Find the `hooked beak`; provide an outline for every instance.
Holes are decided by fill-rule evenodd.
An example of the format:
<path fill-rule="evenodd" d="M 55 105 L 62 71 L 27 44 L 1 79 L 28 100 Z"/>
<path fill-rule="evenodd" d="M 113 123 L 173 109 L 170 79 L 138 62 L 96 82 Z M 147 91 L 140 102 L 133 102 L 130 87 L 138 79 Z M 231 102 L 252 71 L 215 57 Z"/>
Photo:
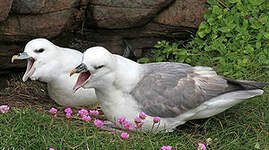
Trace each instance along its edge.
<path fill-rule="evenodd" d="M 83 63 L 82 63 L 70 72 L 70 78 L 73 74 L 77 73 L 89 71 L 87 70 L 87 66 Z"/>
<path fill-rule="evenodd" d="M 76 73 L 79 73 L 79 75 L 76 83 L 74 87 L 73 88 L 73 92 L 75 92 L 80 88 L 87 83 L 91 76 L 91 74 L 89 70 L 88 70 L 86 65 L 83 63 L 82 63 L 70 72 L 70 76 L 71 76 Z"/>
<path fill-rule="evenodd" d="M 24 53 L 20 53 L 17 55 L 13 55 L 11 61 L 12 63 L 17 59 L 21 60 L 31 58 L 26 52 L 22 52 Z"/>
<path fill-rule="evenodd" d="M 24 75 L 23 76 L 22 81 L 23 79 L 23 82 L 27 81 L 28 78 L 34 73 L 35 69 L 35 67 L 33 67 L 35 60 L 35 59 L 30 56 L 25 52 L 21 53 L 20 53 L 17 55 L 12 56 L 11 62 L 13 63 L 16 59 L 22 60 L 27 59 L 27 68 Z"/>

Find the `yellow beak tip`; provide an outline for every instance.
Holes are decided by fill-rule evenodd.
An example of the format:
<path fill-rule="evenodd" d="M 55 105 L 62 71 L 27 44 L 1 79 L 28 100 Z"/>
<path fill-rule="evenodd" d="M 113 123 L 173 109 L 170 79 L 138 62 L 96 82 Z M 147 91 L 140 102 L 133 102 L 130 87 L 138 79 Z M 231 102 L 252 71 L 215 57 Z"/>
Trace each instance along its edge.
<path fill-rule="evenodd" d="M 74 74 L 75 74 L 76 71 L 74 70 L 73 69 L 70 73 L 70 77 Z"/>
<path fill-rule="evenodd" d="M 17 60 L 17 57 L 19 56 L 15 55 L 13 57 L 12 55 L 11 62 L 12 64 L 16 58 Z"/>

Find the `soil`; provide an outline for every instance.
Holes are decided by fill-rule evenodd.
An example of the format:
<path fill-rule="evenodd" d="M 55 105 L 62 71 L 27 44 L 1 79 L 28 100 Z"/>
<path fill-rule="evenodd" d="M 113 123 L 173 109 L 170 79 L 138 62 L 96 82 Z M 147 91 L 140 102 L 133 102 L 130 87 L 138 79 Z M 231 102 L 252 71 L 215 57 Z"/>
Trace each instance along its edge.
<path fill-rule="evenodd" d="M 33 81 L 29 80 L 25 82 L 22 81 L 22 78 L 23 74 L 21 73 L 13 73 L 15 74 L 11 74 L 4 76 L 6 77 L 1 77 L 2 82 L 0 92 L 0 105 L 8 105 L 11 107 L 15 107 L 19 108 L 24 107 L 30 107 L 40 109 L 51 107 L 57 105 L 48 95 L 47 92 L 46 84 L 37 81 Z"/>

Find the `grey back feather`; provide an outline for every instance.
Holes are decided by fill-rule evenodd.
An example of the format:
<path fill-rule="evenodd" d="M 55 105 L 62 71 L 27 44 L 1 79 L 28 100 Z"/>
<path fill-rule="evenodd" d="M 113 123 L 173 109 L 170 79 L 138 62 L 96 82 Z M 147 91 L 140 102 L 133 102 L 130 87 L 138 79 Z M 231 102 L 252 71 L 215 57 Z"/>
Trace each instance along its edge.
<path fill-rule="evenodd" d="M 177 63 L 154 63 L 150 64 L 144 64 L 144 75 L 136 87 L 132 90 L 131 94 L 140 105 L 141 110 L 147 114 L 151 116 L 168 117 L 175 117 L 187 111 L 195 108 L 204 102 L 212 98 L 221 94 L 235 89 L 233 89 L 228 87 L 227 81 L 221 77 L 216 75 L 216 74 L 211 68 L 207 67 L 193 67 L 187 64 Z"/>

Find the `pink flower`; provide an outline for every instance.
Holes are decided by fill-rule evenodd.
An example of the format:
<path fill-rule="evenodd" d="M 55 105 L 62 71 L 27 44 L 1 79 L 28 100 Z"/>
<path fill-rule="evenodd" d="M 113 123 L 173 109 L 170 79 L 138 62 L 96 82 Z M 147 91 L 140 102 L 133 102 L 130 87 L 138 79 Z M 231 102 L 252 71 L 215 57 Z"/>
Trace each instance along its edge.
<path fill-rule="evenodd" d="M 88 111 L 85 109 L 80 109 L 82 110 L 78 110 L 80 111 L 78 112 L 81 117 L 86 116 L 88 115 Z"/>
<path fill-rule="evenodd" d="M 57 114 L 53 114 L 55 115 L 52 117 L 57 118 Z"/>
<path fill-rule="evenodd" d="M 162 146 L 161 149 L 164 150 L 171 150 L 172 148 L 172 146 L 168 146 L 170 145 L 166 146 Z"/>
<path fill-rule="evenodd" d="M 124 121 L 125 123 L 126 118 L 124 117 L 120 118 L 118 118 L 117 122 L 122 125 L 123 123 Z"/>
<path fill-rule="evenodd" d="M 140 118 L 144 120 L 144 119 L 147 117 L 145 113 L 141 112 L 140 111 L 139 116 Z"/>
<path fill-rule="evenodd" d="M 95 116 L 99 115 L 99 111 L 97 110 L 90 110 L 90 114 L 91 116 Z"/>
<path fill-rule="evenodd" d="M 54 150 L 54 148 L 49 148 L 49 150 Z"/>
<path fill-rule="evenodd" d="M 89 116 L 84 115 L 83 117 L 82 115 L 82 120 L 83 120 L 87 122 L 91 121 L 93 119 Z"/>
<path fill-rule="evenodd" d="M 136 117 L 134 120 L 136 124 L 142 123 L 140 122 L 142 121 L 140 117 Z"/>
<path fill-rule="evenodd" d="M 0 108 L 0 112 L 3 113 L 7 113 L 9 111 L 10 107 L 7 105 L 1 105 Z"/>
<path fill-rule="evenodd" d="M 140 122 L 140 123 L 134 125 L 134 128 L 138 128 L 143 127 L 141 126 L 145 123 L 144 122 Z"/>
<path fill-rule="evenodd" d="M 94 122 L 95 126 L 98 128 L 102 126 L 103 125 L 103 121 L 102 121 L 98 119 L 97 118 Z"/>
<path fill-rule="evenodd" d="M 122 132 L 120 136 L 122 137 L 120 138 L 127 139 L 129 138 L 129 134 L 126 132 Z"/>
<path fill-rule="evenodd" d="M 202 143 L 198 143 L 198 150 L 206 150 L 206 146 Z"/>
<path fill-rule="evenodd" d="M 72 114 L 72 109 L 70 108 L 66 108 L 64 111 L 64 112 Z"/>
<path fill-rule="evenodd" d="M 153 120 L 154 123 L 158 123 L 160 121 L 160 117 L 154 117 Z"/>
<path fill-rule="evenodd" d="M 72 114 L 70 113 L 66 113 L 66 118 L 70 119 Z"/>
<path fill-rule="evenodd" d="M 51 108 L 49 111 L 49 113 L 54 114 L 58 113 L 57 112 L 57 109 L 55 108 Z"/>
<path fill-rule="evenodd" d="M 129 121 L 124 121 L 122 124 L 126 130 L 132 130 L 133 129 L 131 123 L 127 122 Z"/>

